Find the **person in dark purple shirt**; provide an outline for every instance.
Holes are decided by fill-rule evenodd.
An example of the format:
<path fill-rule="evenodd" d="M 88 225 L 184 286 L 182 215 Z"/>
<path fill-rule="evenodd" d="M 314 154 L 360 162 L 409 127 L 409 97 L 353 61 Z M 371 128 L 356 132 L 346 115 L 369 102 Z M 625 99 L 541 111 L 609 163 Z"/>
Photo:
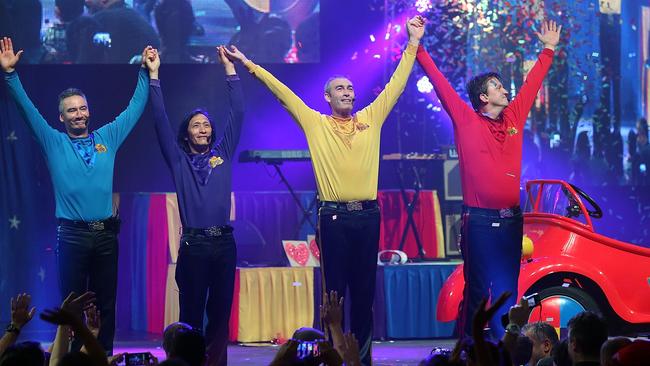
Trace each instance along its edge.
<path fill-rule="evenodd" d="M 224 134 L 218 140 L 213 127 L 213 123 L 205 110 L 195 109 L 183 120 L 175 137 L 165 110 L 158 74 L 160 59 L 157 50 L 152 50 L 147 56 L 146 62 L 156 71 L 151 75 L 150 88 L 156 131 L 164 158 L 171 171 L 176 189 L 182 230 L 175 277 L 179 289 L 180 321 L 205 331 L 207 346 L 208 365 L 226 365 L 227 353 L 228 326 L 234 286 L 236 258 L 236 248 L 229 220 L 231 201 L 231 181 L 233 157 L 239 140 L 243 117 L 243 103 L 242 88 L 233 63 L 226 57 L 222 47 L 218 47 L 218 56 L 225 69 L 227 90 L 230 106 Z M 207 326 L 203 327 L 204 310 L 207 314 Z"/>

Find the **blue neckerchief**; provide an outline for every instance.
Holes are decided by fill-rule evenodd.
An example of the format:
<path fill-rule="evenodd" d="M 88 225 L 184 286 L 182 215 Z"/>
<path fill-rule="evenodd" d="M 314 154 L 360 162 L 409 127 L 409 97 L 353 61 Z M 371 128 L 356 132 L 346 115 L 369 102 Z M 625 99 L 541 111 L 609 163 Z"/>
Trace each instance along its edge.
<path fill-rule="evenodd" d="M 94 166 L 96 155 L 94 140 L 94 135 L 91 133 L 88 137 L 82 138 L 71 138 L 71 142 L 75 147 L 81 158 L 83 159 L 87 166 L 92 167 Z"/>
<path fill-rule="evenodd" d="M 201 185 L 206 185 L 213 169 L 209 163 L 210 158 L 217 155 L 215 149 L 211 149 L 209 153 L 203 154 L 187 154 L 189 155 L 192 167 L 199 177 Z"/>

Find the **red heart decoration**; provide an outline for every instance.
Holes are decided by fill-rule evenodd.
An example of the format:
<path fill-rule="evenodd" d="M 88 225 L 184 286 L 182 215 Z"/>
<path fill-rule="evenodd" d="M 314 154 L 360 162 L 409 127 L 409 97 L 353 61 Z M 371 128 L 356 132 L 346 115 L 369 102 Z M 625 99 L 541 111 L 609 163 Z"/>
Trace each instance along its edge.
<path fill-rule="evenodd" d="M 291 243 L 288 243 L 285 245 L 288 256 L 301 266 L 305 266 L 308 260 L 309 256 L 309 251 L 305 243 L 301 243 L 297 245 L 297 246 Z"/>
<path fill-rule="evenodd" d="M 320 261 L 320 252 L 317 244 L 315 240 L 311 240 L 309 244 L 310 250 L 313 256 L 315 257 L 317 261 Z"/>

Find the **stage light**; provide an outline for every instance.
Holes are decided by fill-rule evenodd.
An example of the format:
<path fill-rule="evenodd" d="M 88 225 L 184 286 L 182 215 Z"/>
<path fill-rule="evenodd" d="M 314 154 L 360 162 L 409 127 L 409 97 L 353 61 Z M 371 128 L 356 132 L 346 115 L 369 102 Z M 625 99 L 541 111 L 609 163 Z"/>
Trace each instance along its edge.
<path fill-rule="evenodd" d="M 417 82 L 417 87 L 418 91 L 424 94 L 429 93 L 433 90 L 433 86 L 429 80 L 426 76 L 422 76 Z"/>
<path fill-rule="evenodd" d="M 415 4 L 415 6 L 416 10 L 420 13 L 424 13 L 424 12 L 429 10 L 432 8 L 432 4 L 430 0 L 417 0 Z"/>

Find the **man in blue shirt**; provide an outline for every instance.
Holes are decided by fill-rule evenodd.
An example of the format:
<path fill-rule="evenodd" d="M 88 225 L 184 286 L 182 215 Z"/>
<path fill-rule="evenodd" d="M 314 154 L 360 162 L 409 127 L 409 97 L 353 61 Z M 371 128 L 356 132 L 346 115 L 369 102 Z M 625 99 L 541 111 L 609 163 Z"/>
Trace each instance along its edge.
<path fill-rule="evenodd" d="M 15 101 L 43 151 L 52 179 L 56 205 L 56 216 L 59 222 L 57 240 L 57 256 L 61 294 L 65 298 L 70 292 L 83 293 L 89 290 L 96 294 L 97 307 L 100 312 L 101 326 L 98 338 L 108 354 L 112 353 L 115 327 L 115 307 L 117 283 L 118 242 L 119 219 L 113 216 L 112 199 L 112 187 L 115 156 L 120 146 L 141 116 L 148 99 L 149 76 L 144 64 L 140 70 L 136 90 L 126 109 L 113 121 L 92 132 L 88 130 L 90 114 L 87 101 L 82 91 L 73 88 L 63 91 L 59 97 L 59 118 L 65 127 L 65 134 L 51 127 L 45 120 L 28 97 L 14 69 L 23 51 L 14 52 L 11 39 L 5 37 L 0 42 L 0 64 L 9 93 Z M 147 47 L 143 53 L 143 57 L 151 47 Z"/>

